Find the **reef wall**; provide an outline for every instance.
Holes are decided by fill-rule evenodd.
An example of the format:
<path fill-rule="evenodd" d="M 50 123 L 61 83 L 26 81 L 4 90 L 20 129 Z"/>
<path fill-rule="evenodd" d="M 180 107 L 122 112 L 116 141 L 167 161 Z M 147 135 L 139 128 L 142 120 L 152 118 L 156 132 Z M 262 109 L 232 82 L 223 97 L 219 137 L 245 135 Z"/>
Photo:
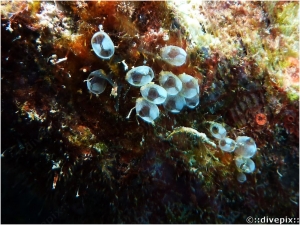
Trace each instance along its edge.
<path fill-rule="evenodd" d="M 73 1 L 67 2 L 1 1 L 1 80 L 2 96 L 1 100 L 2 138 L 2 222 L 7 223 L 225 223 L 245 223 L 247 217 L 299 217 L 299 2 L 201 1 Z M 163 105 L 158 105 L 159 115 L 151 124 L 143 119 L 144 112 L 128 114 L 141 96 L 140 88 L 135 87 L 125 80 L 128 71 L 139 66 L 149 66 L 154 72 L 153 82 L 159 84 L 159 74 L 169 71 L 176 75 L 185 73 L 193 77 L 199 84 L 199 104 L 193 108 L 184 107 L 179 113 L 168 112 Z M 240 136 L 249 136 L 256 142 L 257 151 L 251 159 L 255 164 L 255 170 L 244 177 L 236 164 L 236 155 L 231 152 L 224 152 L 218 146 L 218 141 L 210 130 L 210 124 L 219 124 L 226 129 L 227 137 L 234 139 Z M 99 58 L 92 48 L 91 38 L 99 29 L 100 24 L 114 45 L 114 53 L 106 59 Z M 102 93 L 95 95 L 88 90 L 89 74 L 101 69 L 110 83 Z M 184 50 L 186 58 L 183 64 L 171 65 L 160 51 L 167 46 L 177 46 Z M 25 211 L 31 206 L 31 214 Z"/>

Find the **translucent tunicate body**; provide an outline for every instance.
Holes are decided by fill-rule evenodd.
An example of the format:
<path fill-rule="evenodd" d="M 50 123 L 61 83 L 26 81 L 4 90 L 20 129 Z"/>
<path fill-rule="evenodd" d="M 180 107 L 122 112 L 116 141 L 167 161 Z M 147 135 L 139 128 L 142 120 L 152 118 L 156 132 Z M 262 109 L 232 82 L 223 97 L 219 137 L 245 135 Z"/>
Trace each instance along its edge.
<path fill-rule="evenodd" d="M 237 147 L 235 151 L 235 155 L 240 156 L 246 158 L 250 158 L 256 153 L 257 149 L 255 141 L 254 142 L 253 138 L 246 136 L 238 136 L 236 139 L 236 141 Z"/>
<path fill-rule="evenodd" d="M 223 151 L 228 152 L 232 152 L 234 151 L 236 147 L 236 143 L 233 139 L 226 137 L 224 138 L 219 140 L 219 148 Z"/>
<path fill-rule="evenodd" d="M 210 124 L 210 128 L 209 128 L 211 135 L 218 139 L 222 139 L 226 137 L 226 132 L 227 134 L 226 130 L 221 124 L 213 122 L 213 123 Z"/>
<path fill-rule="evenodd" d="M 126 77 L 125 78 L 131 85 L 135 86 L 140 87 L 151 82 L 154 77 L 154 73 L 152 69 L 150 67 L 146 66 L 140 66 L 133 68 L 126 73 Z"/>
<path fill-rule="evenodd" d="M 91 43 L 92 47 L 94 51 L 97 56 L 103 59 L 110 59 L 114 53 L 115 49 L 114 44 L 108 34 L 103 31 L 101 25 L 99 27 L 100 31 L 96 33 L 92 36 Z"/>
<path fill-rule="evenodd" d="M 240 171 L 237 175 L 237 178 L 238 182 L 243 183 L 247 180 L 247 178 L 245 174 L 241 172 Z"/>
<path fill-rule="evenodd" d="M 161 48 L 160 53 L 160 54 L 163 60 L 170 64 L 174 66 L 179 66 L 183 65 L 186 61 L 186 59 L 187 53 L 182 48 L 175 46 L 168 46 Z"/>
<path fill-rule="evenodd" d="M 159 82 L 162 87 L 167 91 L 168 95 L 177 95 L 182 89 L 182 83 L 180 79 L 175 75 L 171 72 L 167 71 L 161 71 L 160 73 Z"/>
<path fill-rule="evenodd" d="M 193 109 L 198 105 L 200 101 L 199 99 L 199 95 L 197 95 L 191 98 L 185 98 L 186 104 L 187 107 Z"/>
<path fill-rule="evenodd" d="M 198 80 L 191 76 L 187 74 L 183 73 L 178 76 L 179 78 L 182 82 L 182 89 L 180 93 L 180 94 L 186 98 L 192 98 L 197 95 L 199 95 L 199 87 Z"/>
<path fill-rule="evenodd" d="M 97 70 L 90 73 L 87 79 L 87 87 L 90 92 L 94 94 L 101 94 L 105 89 L 107 85 L 107 81 L 112 82 L 109 77 L 107 77 L 104 71 L 100 69 L 101 70 Z"/>
<path fill-rule="evenodd" d="M 159 110 L 156 104 L 151 103 L 143 98 L 138 98 L 136 101 L 136 114 L 145 121 L 150 123 L 154 123 L 154 121 L 159 115 Z"/>
<path fill-rule="evenodd" d="M 185 105 L 186 103 L 184 97 L 183 97 L 179 95 L 171 96 L 173 95 L 168 95 L 168 96 L 163 105 L 165 109 L 173 113 L 179 113 Z"/>
<path fill-rule="evenodd" d="M 152 83 L 147 84 L 143 86 L 142 86 L 140 90 L 143 97 L 150 102 L 156 104 L 161 104 L 166 100 L 167 96 L 167 91 L 162 87 L 158 85 L 151 82 Z"/>
<path fill-rule="evenodd" d="M 255 169 L 255 165 L 254 161 L 249 158 L 247 158 L 239 157 L 235 159 L 235 163 L 239 171 L 246 173 L 252 173 Z"/>

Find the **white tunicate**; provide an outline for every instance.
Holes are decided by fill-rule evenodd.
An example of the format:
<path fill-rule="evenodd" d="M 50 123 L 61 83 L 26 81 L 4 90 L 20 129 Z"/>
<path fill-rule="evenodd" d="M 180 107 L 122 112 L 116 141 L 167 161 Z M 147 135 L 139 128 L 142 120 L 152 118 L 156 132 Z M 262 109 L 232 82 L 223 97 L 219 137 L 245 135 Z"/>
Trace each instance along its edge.
<path fill-rule="evenodd" d="M 186 106 L 192 109 L 196 107 L 199 103 L 200 102 L 199 97 L 199 95 L 197 95 L 191 98 L 185 98 L 186 104 Z"/>
<path fill-rule="evenodd" d="M 167 96 L 167 91 L 162 87 L 152 82 L 143 86 L 142 86 L 140 90 L 143 97 L 150 102 L 156 104 L 161 104 L 166 100 Z"/>
<path fill-rule="evenodd" d="M 91 40 L 91 44 L 94 51 L 97 56 L 103 59 L 110 59 L 114 53 L 115 49 L 114 44 L 108 34 L 106 33 L 102 30 L 100 30 L 100 31 L 94 34 Z"/>
<path fill-rule="evenodd" d="M 235 151 L 235 155 L 240 156 L 246 158 L 251 158 L 256 153 L 257 149 L 256 144 L 253 138 L 246 136 L 238 136 L 236 139 L 236 141 L 237 147 Z"/>
<path fill-rule="evenodd" d="M 159 110 L 156 104 L 151 103 L 143 98 L 138 98 L 136 101 L 136 114 L 140 117 L 145 121 L 150 123 L 154 123 L 154 121 L 159 115 Z"/>
<path fill-rule="evenodd" d="M 127 82 L 134 86 L 140 87 L 151 82 L 154 77 L 154 73 L 152 69 L 150 67 L 146 66 L 139 66 L 134 68 L 133 68 L 126 73 L 126 77 L 124 78 L 128 81 Z"/>
<path fill-rule="evenodd" d="M 107 81 L 109 81 L 109 79 L 106 75 L 104 71 L 100 69 L 101 70 L 92 71 L 94 72 L 90 73 L 86 81 L 87 81 L 87 87 L 90 92 L 94 94 L 101 94 L 105 89 L 107 85 Z"/>
<path fill-rule="evenodd" d="M 178 95 L 175 96 L 169 95 L 165 101 L 163 105 L 165 109 L 173 113 L 179 113 L 186 104 L 185 100 L 182 96 Z"/>
<path fill-rule="evenodd" d="M 160 75 L 159 80 L 160 85 L 167 91 L 168 95 L 176 95 L 181 91 L 182 87 L 182 83 L 180 79 L 175 75 L 171 72 L 167 71 L 161 71 L 159 75 Z"/>
<path fill-rule="evenodd" d="M 186 98 L 192 98 L 197 95 L 199 95 L 199 87 L 198 80 L 191 76 L 187 74 L 183 73 L 178 76 L 179 78 L 182 82 L 182 89 L 180 93 L 180 94 Z"/>
<path fill-rule="evenodd" d="M 247 178 L 245 174 L 241 172 L 240 171 L 237 175 L 237 178 L 238 182 L 243 183 L 247 180 Z"/>
<path fill-rule="evenodd" d="M 239 157 L 235 158 L 235 163 L 239 171 L 246 173 L 252 173 L 255 169 L 255 165 L 254 161 L 249 158 L 248 158 Z"/>
<path fill-rule="evenodd" d="M 182 48 L 175 46 L 168 46 L 161 48 L 160 53 L 160 54 L 163 60 L 170 64 L 174 66 L 179 66 L 183 65 L 186 61 L 186 59 L 187 53 Z"/>
<path fill-rule="evenodd" d="M 219 140 L 219 148 L 223 151 L 228 152 L 232 152 L 234 151 L 236 147 L 236 143 L 233 139 L 226 137 L 224 138 Z"/>
<path fill-rule="evenodd" d="M 225 138 L 227 133 L 225 128 L 220 124 L 215 122 L 213 122 L 210 124 L 210 128 L 209 128 L 211 135 L 218 139 L 222 139 Z"/>

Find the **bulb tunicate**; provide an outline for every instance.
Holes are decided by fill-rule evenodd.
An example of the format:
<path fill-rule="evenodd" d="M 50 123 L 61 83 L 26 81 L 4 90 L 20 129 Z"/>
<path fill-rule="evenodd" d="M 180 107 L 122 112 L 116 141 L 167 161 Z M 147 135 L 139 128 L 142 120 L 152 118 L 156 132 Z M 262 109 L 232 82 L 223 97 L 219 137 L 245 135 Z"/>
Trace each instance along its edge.
<path fill-rule="evenodd" d="M 237 178 L 238 182 L 243 183 L 247 180 L 247 178 L 245 174 L 241 172 L 240 171 L 237 175 Z"/>
<path fill-rule="evenodd" d="M 166 100 L 167 96 L 167 91 L 162 87 L 152 82 L 143 86 L 142 86 L 140 90 L 143 97 L 150 102 L 156 104 L 161 104 Z"/>
<path fill-rule="evenodd" d="M 255 165 L 254 161 L 249 158 L 238 157 L 235 159 L 235 163 L 239 171 L 246 173 L 252 173 L 255 169 Z"/>
<path fill-rule="evenodd" d="M 210 128 L 209 128 L 211 135 L 218 139 L 222 139 L 226 137 L 226 132 L 227 134 L 226 130 L 221 124 L 213 122 L 213 123 L 210 124 Z"/>
<path fill-rule="evenodd" d="M 154 121 L 159 115 L 159 110 L 156 104 L 151 103 L 145 99 L 143 98 L 138 98 L 136 101 L 136 114 L 145 121 L 150 123 L 154 123 Z"/>
<path fill-rule="evenodd" d="M 170 64 L 174 66 L 179 66 L 183 65 L 186 61 L 186 59 L 187 53 L 182 48 L 175 46 L 165 46 L 167 47 L 163 47 L 160 51 L 161 56 L 163 60 Z"/>
<path fill-rule="evenodd" d="M 97 70 L 90 73 L 87 79 L 87 87 L 90 92 L 94 94 L 101 94 L 105 89 L 107 85 L 107 81 L 109 81 L 112 85 L 112 80 L 106 75 L 104 71 L 100 69 L 101 70 Z"/>
<path fill-rule="evenodd" d="M 240 156 L 246 158 L 250 158 L 256 153 L 257 149 L 255 141 L 254 142 L 253 138 L 246 136 L 238 136 L 236 139 L 236 141 L 237 147 L 235 151 L 235 155 Z"/>
<path fill-rule="evenodd" d="M 171 72 L 167 71 L 161 71 L 160 73 L 159 82 L 162 87 L 167 91 L 168 95 L 177 95 L 182 89 L 182 83 L 180 79 L 175 75 Z"/>
<path fill-rule="evenodd" d="M 185 105 L 186 104 L 185 100 L 182 96 L 178 95 L 172 96 L 173 95 L 169 95 L 165 101 L 163 105 L 165 109 L 173 113 L 179 113 Z"/>
<path fill-rule="evenodd" d="M 126 73 L 126 77 L 125 78 L 131 85 L 135 86 L 140 87 L 151 82 L 154 77 L 154 73 L 152 69 L 150 67 L 146 66 L 140 66 L 133 68 Z"/>
<path fill-rule="evenodd" d="M 182 89 L 180 93 L 180 94 L 186 98 L 192 98 L 197 95 L 199 95 L 199 87 L 198 80 L 191 76 L 187 74 L 183 73 L 178 76 L 179 78 L 182 82 Z"/>
<path fill-rule="evenodd" d="M 94 51 L 97 56 L 103 59 L 110 59 L 114 53 L 115 49 L 114 44 L 108 34 L 103 31 L 99 25 L 100 31 L 94 34 L 91 40 L 91 44 Z"/>
<path fill-rule="evenodd" d="M 223 151 L 228 152 L 232 152 L 234 151 L 236 147 L 236 143 L 233 139 L 226 137 L 224 138 L 219 140 L 219 148 Z"/>
<path fill-rule="evenodd" d="M 197 95 L 191 98 L 185 98 L 186 104 L 186 106 L 192 109 L 196 107 L 199 103 L 199 95 Z"/>

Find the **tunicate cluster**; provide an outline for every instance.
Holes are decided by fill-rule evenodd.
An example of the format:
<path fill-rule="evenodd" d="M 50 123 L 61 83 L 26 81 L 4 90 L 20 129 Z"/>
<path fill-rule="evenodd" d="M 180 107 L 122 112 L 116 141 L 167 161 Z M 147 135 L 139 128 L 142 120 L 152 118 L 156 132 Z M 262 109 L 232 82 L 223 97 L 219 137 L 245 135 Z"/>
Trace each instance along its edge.
<path fill-rule="evenodd" d="M 257 148 L 256 149 L 256 144 L 253 138 L 246 136 L 239 136 L 234 140 L 226 136 L 227 132 L 225 128 L 220 123 L 211 122 L 209 129 L 211 135 L 218 139 L 219 139 L 219 143 L 218 147 L 223 151 L 228 152 L 234 152 L 235 156 L 235 163 L 239 172 L 237 177 L 238 181 L 242 183 L 246 181 L 246 177 L 244 173 L 253 173 L 255 169 L 255 165 L 254 161 L 250 158 L 254 156 L 256 152 Z"/>
<path fill-rule="evenodd" d="M 167 71 L 161 71 L 159 75 L 159 85 L 152 82 L 154 76 L 154 72 L 150 67 L 146 66 L 138 66 L 128 71 L 125 78 L 127 82 L 133 86 L 137 87 L 141 87 L 140 90 L 142 97 L 137 100 L 136 105 L 136 109 L 137 115 L 146 121 L 152 123 L 158 117 L 159 113 L 157 106 L 155 107 L 151 104 L 158 105 L 163 104 L 163 107 L 168 111 L 172 113 L 178 113 L 186 106 L 190 108 L 195 108 L 199 103 L 199 89 L 198 80 L 191 76 L 184 73 L 177 76 L 171 72 Z M 146 115 L 141 113 L 141 110 L 137 108 L 138 104 L 140 107 L 144 105 L 144 111 L 147 111 Z M 154 113 L 152 115 L 152 109 Z M 150 105 L 147 103 L 151 103 Z M 149 116 L 154 115 L 156 116 Z"/>
<path fill-rule="evenodd" d="M 197 79 L 187 74 L 183 73 L 177 76 L 172 73 L 173 72 L 167 71 L 161 71 L 159 75 L 159 84 L 167 90 L 168 96 L 164 104 L 165 109 L 173 113 L 178 113 L 182 110 L 184 106 L 186 106 L 192 109 L 196 107 L 199 103 L 199 85 Z"/>
<path fill-rule="evenodd" d="M 125 78 L 127 82 L 133 86 L 137 87 L 141 87 L 140 90 L 142 97 L 137 99 L 135 108 L 136 110 L 136 114 L 145 121 L 150 123 L 154 123 L 154 121 L 159 115 L 159 110 L 156 104 L 163 104 L 167 97 L 167 91 L 162 87 L 158 85 L 151 82 L 154 77 L 154 72 L 150 67 L 146 66 L 138 66 L 128 71 Z"/>
<path fill-rule="evenodd" d="M 143 119 L 144 121 L 152 123 L 159 115 L 158 105 L 162 104 L 166 110 L 172 113 L 178 113 L 186 106 L 192 109 L 196 107 L 199 103 L 199 96 L 200 98 L 198 80 L 190 75 L 183 73 L 178 76 L 168 71 L 162 71 L 159 75 L 159 85 L 151 82 L 155 75 L 152 69 L 149 66 L 143 65 L 130 69 L 126 74 L 125 79 L 131 86 L 140 87 L 142 98 L 137 98 L 135 107 L 137 115 Z M 97 56 L 103 59 L 110 59 L 114 53 L 114 45 L 108 34 L 104 32 L 101 24 L 99 27 L 100 31 L 94 34 L 91 40 L 92 47 Z M 108 80 L 111 85 L 115 86 L 111 79 L 107 76 L 103 70 L 96 70 L 90 74 L 87 80 L 87 87 L 90 92 L 97 95 L 102 93 L 105 90 Z M 166 46 L 161 49 L 160 53 L 163 60 L 173 66 L 182 66 L 186 61 L 187 53 L 182 48 L 175 46 Z"/>

